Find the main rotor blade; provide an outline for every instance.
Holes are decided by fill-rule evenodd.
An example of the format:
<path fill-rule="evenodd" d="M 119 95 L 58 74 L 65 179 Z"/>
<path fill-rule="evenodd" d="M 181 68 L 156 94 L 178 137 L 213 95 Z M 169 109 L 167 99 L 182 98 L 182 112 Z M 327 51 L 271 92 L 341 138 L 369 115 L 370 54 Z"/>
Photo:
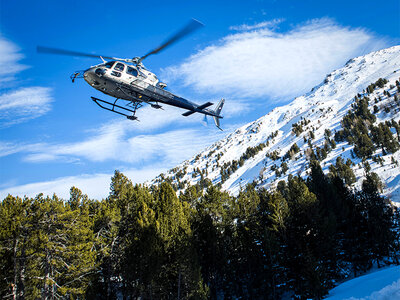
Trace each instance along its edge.
<path fill-rule="evenodd" d="M 140 58 L 139 61 L 140 62 L 147 57 L 153 54 L 155 54 L 159 52 L 174 43 L 193 32 L 204 25 L 200 22 L 194 19 L 191 19 L 189 23 L 178 32 L 170 38 L 157 48 L 148 53 Z"/>
<path fill-rule="evenodd" d="M 101 58 L 101 57 L 105 59 L 118 60 L 118 58 L 111 57 L 107 56 L 102 56 L 94 54 L 85 53 L 67 50 L 54 48 L 39 46 L 37 46 L 37 52 L 40 53 L 45 53 L 62 55 L 77 56 L 84 57 Z"/>

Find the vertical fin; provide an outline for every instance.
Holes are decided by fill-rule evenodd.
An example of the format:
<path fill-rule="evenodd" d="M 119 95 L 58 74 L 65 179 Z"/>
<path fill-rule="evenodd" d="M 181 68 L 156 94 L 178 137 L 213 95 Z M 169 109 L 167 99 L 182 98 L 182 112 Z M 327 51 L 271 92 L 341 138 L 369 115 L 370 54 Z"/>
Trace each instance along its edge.
<path fill-rule="evenodd" d="M 214 111 L 217 116 L 213 116 L 214 121 L 216 126 L 222 131 L 222 128 L 220 127 L 220 123 L 219 119 L 223 117 L 220 116 L 220 114 L 222 110 L 223 104 L 224 106 L 225 99 L 221 99 Z"/>

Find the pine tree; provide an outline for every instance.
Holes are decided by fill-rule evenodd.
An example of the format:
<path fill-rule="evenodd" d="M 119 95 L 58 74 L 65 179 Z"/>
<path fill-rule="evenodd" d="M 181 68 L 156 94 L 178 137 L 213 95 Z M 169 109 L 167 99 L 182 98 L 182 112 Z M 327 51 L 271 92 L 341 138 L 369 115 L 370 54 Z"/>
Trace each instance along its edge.
<path fill-rule="evenodd" d="M 163 288 L 163 292 L 160 298 L 164 298 L 167 295 L 188 295 L 192 293 L 197 293 L 201 295 L 204 292 L 196 289 L 200 280 L 199 276 L 199 269 L 192 264 L 190 260 L 191 252 L 190 241 L 192 233 L 190 225 L 190 210 L 188 204 L 184 202 L 180 202 L 172 188 L 169 184 L 162 183 L 159 188 L 155 193 L 155 204 L 154 209 L 156 217 L 157 229 L 159 235 L 163 243 L 163 256 L 165 260 L 162 267 L 162 271 L 156 279 Z"/>
<path fill-rule="evenodd" d="M 310 176 L 307 180 L 307 185 L 311 192 L 315 194 L 318 200 L 318 215 L 315 216 L 319 242 L 316 246 L 316 251 L 320 260 L 324 262 L 324 266 L 325 272 L 324 276 L 327 283 L 331 280 L 339 276 L 339 261 L 340 245 L 338 241 L 340 238 L 339 227 L 340 229 L 340 217 L 343 206 L 343 202 L 331 181 L 323 172 L 321 167 L 317 161 L 310 162 L 311 172 Z"/>
<path fill-rule="evenodd" d="M 130 294 L 135 297 L 143 297 L 147 298 L 155 297 L 157 290 L 156 274 L 162 273 L 163 254 L 163 243 L 158 231 L 155 211 L 151 208 L 154 204 L 154 198 L 147 189 L 140 186 L 136 185 L 133 190 L 128 199 L 128 209 L 121 220 L 118 235 L 120 240 L 119 244 L 119 254 L 121 263 L 119 269 L 126 285 L 123 291 L 124 295 Z"/>
<path fill-rule="evenodd" d="M 90 211 L 92 216 L 94 239 L 94 247 L 96 250 L 96 273 L 93 277 L 91 286 L 88 291 L 88 298 L 103 298 L 108 300 L 115 299 L 117 294 L 115 280 L 118 276 L 117 267 L 119 264 L 119 242 L 118 230 L 121 218 L 120 211 L 109 199 L 107 199 L 100 202 L 92 202 L 90 205 Z"/>
<path fill-rule="evenodd" d="M 266 224 L 269 224 L 269 230 L 276 232 L 280 232 L 285 230 L 287 219 L 289 215 L 289 207 L 286 200 L 279 192 L 276 192 L 270 195 L 269 195 L 267 204 L 268 208 L 268 213 L 267 217 Z"/>
<path fill-rule="evenodd" d="M 374 151 L 374 146 L 371 140 L 368 136 L 367 134 L 363 133 L 358 136 L 354 146 L 354 153 L 360 158 L 370 158 Z"/>
<path fill-rule="evenodd" d="M 257 222 L 258 234 L 255 240 L 256 244 L 261 242 L 263 258 L 263 270 L 259 272 L 264 279 L 263 283 L 265 290 L 264 295 L 268 295 L 268 299 L 278 299 L 283 292 L 287 281 L 286 271 L 283 265 L 285 251 L 287 246 L 285 243 L 286 235 L 286 227 L 290 214 L 289 207 L 286 200 L 278 190 L 271 193 L 264 189 L 260 189 L 258 192 L 260 200 Z M 280 183 L 281 187 L 285 181 L 281 181 Z"/>
<path fill-rule="evenodd" d="M 397 139 L 399 143 L 400 141 L 400 126 L 393 118 L 391 122 L 392 127 L 394 127 L 396 131 L 397 135 Z"/>
<path fill-rule="evenodd" d="M 331 178 L 338 177 L 344 181 L 346 185 L 350 185 L 356 182 L 356 178 L 354 173 L 351 167 L 353 164 L 351 160 L 349 159 L 348 158 L 345 164 L 344 161 L 339 155 L 336 160 L 336 165 L 333 165 L 333 164 L 329 166 L 329 177 Z"/>
<path fill-rule="evenodd" d="M 109 195 L 108 200 L 112 205 L 116 205 L 120 210 L 122 216 L 127 209 L 127 198 L 130 197 L 126 194 L 131 191 L 133 186 L 131 181 L 122 173 L 116 170 L 113 177 L 111 178 L 110 191 Z"/>
<path fill-rule="evenodd" d="M 287 246 L 285 255 L 287 259 L 283 262 L 288 270 L 288 285 L 299 295 L 305 297 L 320 298 L 325 294 L 327 287 L 323 281 L 324 275 L 324 268 L 318 261 L 315 253 L 313 253 L 319 243 L 318 238 L 318 228 L 316 221 L 319 217 L 317 198 L 307 187 L 303 180 L 299 177 L 294 177 L 289 174 L 288 185 L 288 203 L 290 211 L 290 215 L 287 225 L 287 233 L 286 240 Z"/>
<path fill-rule="evenodd" d="M 95 238 L 93 232 L 93 222 L 90 216 L 90 202 L 87 196 L 82 193 L 79 189 L 72 187 L 70 193 L 70 198 L 69 202 L 70 206 L 66 206 L 65 214 L 60 217 L 64 225 L 63 230 L 67 237 L 67 243 L 63 255 L 70 266 L 74 266 L 65 268 L 61 278 L 61 286 L 59 289 L 60 293 L 73 297 L 83 297 L 86 293 L 87 288 L 95 272 L 95 252 L 93 251 L 95 244 Z"/>
<path fill-rule="evenodd" d="M 6 298 L 21 299 L 25 297 L 25 290 L 26 260 L 27 256 L 26 241 L 29 236 L 29 216 L 27 213 L 27 208 L 29 205 L 29 200 L 9 195 L 0 203 L 0 279 L 0 298 Z"/>
<path fill-rule="evenodd" d="M 368 243 L 372 256 L 376 261 L 379 267 L 384 257 L 388 257 L 391 252 L 395 235 L 392 227 L 393 225 L 393 211 L 387 199 L 379 195 L 378 190 L 378 185 L 375 179 L 368 174 L 362 185 L 362 192 L 358 194 L 358 195 L 366 213 L 367 223 L 369 236 Z"/>
<path fill-rule="evenodd" d="M 193 244 L 197 251 L 196 256 L 199 262 L 201 269 L 201 275 L 205 284 L 209 290 L 209 297 L 216 298 L 219 291 L 223 290 L 223 288 L 229 289 L 231 284 L 224 282 L 224 276 L 227 272 L 226 267 L 229 254 L 233 248 L 233 242 L 231 238 L 233 229 L 229 220 L 234 218 L 233 213 L 230 217 L 226 208 L 229 204 L 231 200 L 229 196 L 226 192 L 222 192 L 214 186 L 210 186 L 196 204 L 195 211 L 191 225 Z"/>
<path fill-rule="evenodd" d="M 375 143 L 380 147 L 381 147 L 383 155 L 387 153 L 395 153 L 400 147 L 399 142 L 395 140 L 391 131 L 388 125 L 383 123 L 381 123 L 376 127 L 372 126 L 371 130 L 372 138 Z"/>
<path fill-rule="evenodd" d="M 40 296 L 43 299 L 48 299 L 56 297 L 80 297 L 84 295 L 89 281 L 89 276 L 92 274 L 94 265 L 93 241 L 92 228 L 89 221 L 88 211 L 88 207 L 82 207 L 72 210 L 54 195 L 52 198 L 43 198 L 40 194 L 32 203 L 30 212 L 32 215 L 32 219 L 31 223 L 33 228 L 28 242 L 30 251 L 28 252 L 29 256 L 27 271 L 29 275 L 28 284 L 30 288 L 27 292 L 29 297 L 36 298 Z"/>

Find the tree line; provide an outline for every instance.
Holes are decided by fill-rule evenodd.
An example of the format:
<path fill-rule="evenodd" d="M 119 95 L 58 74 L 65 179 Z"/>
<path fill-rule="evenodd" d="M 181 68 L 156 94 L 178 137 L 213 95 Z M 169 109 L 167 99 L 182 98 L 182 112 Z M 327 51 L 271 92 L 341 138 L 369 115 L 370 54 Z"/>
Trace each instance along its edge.
<path fill-rule="evenodd" d="M 170 184 L 165 182 L 152 186 L 135 185 L 117 170 L 111 180 L 109 197 L 100 201 L 90 199 L 75 187 L 71 188 L 69 200 L 60 199 L 55 195 L 46 198 L 40 194 L 34 198 L 6 197 L 0 204 L 0 295 L 3 299 L 220 299 L 240 298 L 247 299 L 278 299 L 285 295 L 294 298 L 322 298 L 339 280 L 361 274 L 374 265 L 381 266 L 398 262 L 399 244 L 399 213 L 378 191 L 379 181 L 374 173 L 368 173 L 360 191 L 351 190 L 341 177 L 339 167 L 326 177 L 317 160 L 312 160 L 310 176 L 306 179 L 290 175 L 287 181 L 280 181 L 276 189 L 268 190 L 250 184 L 241 190 L 237 196 L 233 196 L 206 181 L 204 186 L 191 186 L 177 196 Z"/>

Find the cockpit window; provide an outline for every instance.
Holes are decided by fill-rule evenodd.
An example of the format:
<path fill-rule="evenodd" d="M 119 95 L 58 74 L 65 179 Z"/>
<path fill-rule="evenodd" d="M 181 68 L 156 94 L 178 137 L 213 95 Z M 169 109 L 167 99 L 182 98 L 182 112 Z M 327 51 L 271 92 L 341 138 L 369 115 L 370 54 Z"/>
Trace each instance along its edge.
<path fill-rule="evenodd" d="M 122 71 L 124 70 L 125 66 L 125 65 L 121 63 L 117 63 L 114 68 L 114 70 L 119 71 L 123 72 Z"/>
<path fill-rule="evenodd" d="M 126 72 L 131 75 L 137 77 L 138 75 L 138 73 L 136 69 L 128 66 L 127 70 Z"/>
<path fill-rule="evenodd" d="M 110 69 L 111 67 L 112 69 L 112 65 L 113 66 L 115 62 L 114 61 L 110 61 L 110 62 L 105 63 L 105 67 Z"/>

